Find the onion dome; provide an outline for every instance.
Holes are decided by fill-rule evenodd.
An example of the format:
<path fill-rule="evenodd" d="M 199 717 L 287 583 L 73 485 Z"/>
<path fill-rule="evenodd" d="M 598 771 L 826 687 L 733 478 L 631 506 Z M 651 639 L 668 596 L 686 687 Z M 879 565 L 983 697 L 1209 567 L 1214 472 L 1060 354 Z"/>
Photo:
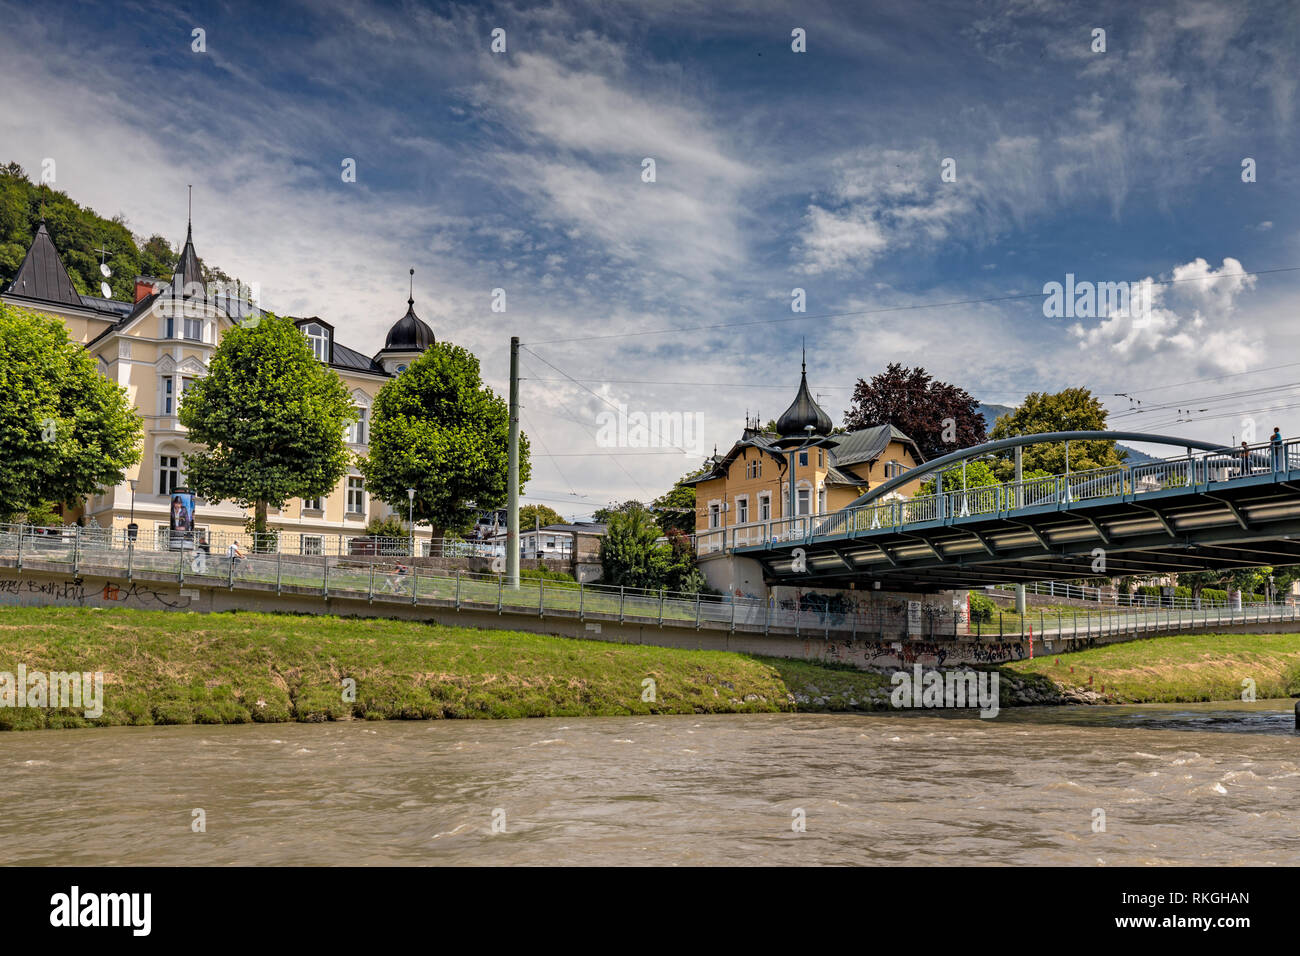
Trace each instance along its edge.
<path fill-rule="evenodd" d="M 408 309 L 404 316 L 395 323 L 388 332 L 382 352 L 422 352 L 436 343 L 432 328 L 416 315 L 414 309 L 413 291 L 408 300 Z"/>
<path fill-rule="evenodd" d="M 829 434 L 832 428 L 832 423 L 829 417 L 816 402 L 810 394 L 806 379 L 806 361 L 801 372 L 801 381 L 798 392 L 793 403 L 778 419 L 776 423 L 777 432 L 781 438 L 795 438 L 804 439 L 809 437 L 809 425 L 813 436 L 824 436 Z"/>

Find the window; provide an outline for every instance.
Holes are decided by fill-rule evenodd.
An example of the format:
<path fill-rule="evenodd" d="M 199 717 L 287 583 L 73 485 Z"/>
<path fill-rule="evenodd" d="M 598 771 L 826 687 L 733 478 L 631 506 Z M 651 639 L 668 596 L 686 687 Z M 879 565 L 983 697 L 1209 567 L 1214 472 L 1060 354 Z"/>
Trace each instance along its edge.
<path fill-rule="evenodd" d="M 163 379 L 163 414 L 168 416 L 173 414 L 175 409 L 174 396 L 174 380 L 170 377 Z"/>
<path fill-rule="evenodd" d="M 709 507 L 709 528 L 718 528 L 720 524 L 720 506 L 717 504 L 711 504 Z"/>
<path fill-rule="evenodd" d="M 347 513 L 363 515 L 366 513 L 365 503 L 366 499 L 364 487 L 364 479 L 360 477 L 349 477 L 347 481 Z"/>
<path fill-rule="evenodd" d="M 324 499 L 320 497 L 303 499 L 302 504 L 302 510 L 307 511 L 324 511 L 323 504 Z"/>
<path fill-rule="evenodd" d="M 824 459 L 824 450 L 819 448 L 818 453 L 818 468 L 824 467 L 825 462 Z"/>
<path fill-rule="evenodd" d="M 809 514 L 810 499 L 811 497 L 809 489 L 799 489 L 797 492 L 797 515 L 804 516 Z"/>
<path fill-rule="evenodd" d="M 406 371 L 408 366 L 405 364 L 399 364 L 396 368 L 396 373 L 400 374 Z"/>
<path fill-rule="evenodd" d="M 804 467 L 808 465 L 808 453 L 805 451 L 799 453 L 799 466 Z"/>
<path fill-rule="evenodd" d="M 358 419 L 348 427 L 346 441 L 352 444 L 365 444 L 367 439 L 368 409 L 364 407 L 357 407 Z"/>
<path fill-rule="evenodd" d="M 897 461 L 891 461 L 885 464 L 884 472 L 886 478 L 891 478 L 902 474 L 907 470 L 903 464 Z"/>
<path fill-rule="evenodd" d="M 738 497 L 737 502 L 738 515 L 737 522 L 743 524 L 749 522 L 749 514 L 748 501 L 746 497 Z"/>
<path fill-rule="evenodd" d="M 304 327 L 304 331 L 308 338 L 312 348 L 313 354 L 317 360 L 324 362 L 328 360 L 329 353 L 328 344 L 328 333 L 324 327 L 315 323 L 311 323 Z"/>
<path fill-rule="evenodd" d="M 315 535 L 302 535 L 300 538 L 300 553 L 304 555 L 323 555 L 323 536 Z"/>
<path fill-rule="evenodd" d="M 188 340 L 197 341 L 202 341 L 202 321 L 198 318 L 193 318 L 186 316 L 183 322 L 183 337 Z"/>
<path fill-rule="evenodd" d="M 159 456 L 159 465 L 157 490 L 159 494 L 171 494 L 176 487 L 181 487 L 179 461 L 179 456 Z"/>
<path fill-rule="evenodd" d="M 767 521 L 771 519 L 771 505 L 770 496 L 766 495 L 761 495 L 758 500 L 759 508 L 759 521 Z"/>
<path fill-rule="evenodd" d="M 164 319 L 164 338 L 170 338 L 174 337 L 175 331 L 175 321 L 173 316 L 167 315 Z"/>
<path fill-rule="evenodd" d="M 826 511 L 826 489 L 825 484 L 819 485 L 818 496 L 817 510 L 819 514 L 824 514 Z"/>

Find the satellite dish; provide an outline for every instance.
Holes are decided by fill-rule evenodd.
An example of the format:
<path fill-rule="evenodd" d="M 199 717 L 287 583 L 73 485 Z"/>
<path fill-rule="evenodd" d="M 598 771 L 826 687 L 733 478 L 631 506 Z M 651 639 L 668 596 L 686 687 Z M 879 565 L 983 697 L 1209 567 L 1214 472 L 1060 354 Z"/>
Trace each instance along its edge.
<path fill-rule="evenodd" d="M 101 263 L 100 267 L 101 274 L 106 278 L 111 277 L 112 273 L 111 269 L 104 263 Z"/>
<path fill-rule="evenodd" d="M 112 290 L 107 282 L 101 282 L 100 287 L 103 299 L 112 299 Z"/>

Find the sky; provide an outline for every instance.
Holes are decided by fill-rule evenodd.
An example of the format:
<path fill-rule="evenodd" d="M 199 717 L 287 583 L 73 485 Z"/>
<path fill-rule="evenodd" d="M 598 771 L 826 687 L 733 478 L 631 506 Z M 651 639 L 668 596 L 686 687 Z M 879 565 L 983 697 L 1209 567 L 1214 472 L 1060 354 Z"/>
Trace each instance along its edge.
<path fill-rule="evenodd" d="M 811 389 L 834 421 L 841 422 L 855 383 L 898 361 L 965 388 L 980 401 L 1014 406 L 1029 392 L 1086 386 L 1111 410 L 1111 427 L 1214 440 L 1300 436 L 1300 18 L 1295 2 L 931 2 L 430 4 L 328 0 L 302 4 L 0 3 L 0 162 L 17 161 L 32 173 L 54 158 L 58 187 L 104 216 L 122 215 L 137 234 L 184 239 L 188 183 L 194 185 L 194 243 L 207 262 L 258 286 L 264 308 L 332 321 L 341 343 L 372 355 L 405 309 L 412 267 L 416 310 L 438 336 L 473 350 L 490 387 L 506 395 L 510 336 L 521 337 L 523 426 L 533 442 L 533 475 L 524 497 L 577 519 L 612 501 L 653 498 L 739 438 L 747 413 L 775 419 L 794 397 L 805 347 Z M 1044 290 L 1067 277 L 1094 283 L 1153 281 L 1150 308 L 1140 315 L 1048 315 Z M 649 442 L 616 423 L 641 414 L 659 423 Z"/>

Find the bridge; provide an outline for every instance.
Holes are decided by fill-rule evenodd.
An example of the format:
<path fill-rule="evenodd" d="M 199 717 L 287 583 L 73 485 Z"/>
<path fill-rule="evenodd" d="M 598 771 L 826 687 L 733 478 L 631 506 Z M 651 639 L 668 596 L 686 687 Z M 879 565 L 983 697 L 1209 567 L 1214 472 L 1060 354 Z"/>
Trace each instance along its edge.
<path fill-rule="evenodd" d="M 698 553 L 727 552 L 759 560 L 769 584 L 930 592 L 999 584 L 1300 564 L 1300 440 L 1257 444 L 1241 449 L 1144 432 L 1052 432 L 989 442 L 934 459 L 882 484 L 839 512 L 747 524 L 696 535 Z M 1124 439 L 1182 447 L 1184 454 L 1143 464 L 1123 465 L 944 492 L 941 475 L 991 454 L 1035 443 Z M 904 499 L 895 494 L 899 487 L 937 472 L 936 493 Z"/>

